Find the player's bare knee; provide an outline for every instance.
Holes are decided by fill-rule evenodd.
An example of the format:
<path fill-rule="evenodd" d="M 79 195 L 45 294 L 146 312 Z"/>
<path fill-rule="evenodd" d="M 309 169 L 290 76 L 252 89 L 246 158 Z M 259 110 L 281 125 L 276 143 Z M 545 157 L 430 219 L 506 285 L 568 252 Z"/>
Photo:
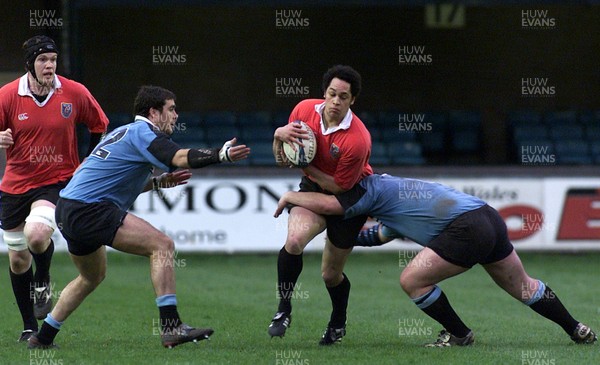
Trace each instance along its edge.
<path fill-rule="evenodd" d="M 326 269 L 322 269 L 322 278 L 326 286 L 331 287 L 339 285 L 339 283 L 343 280 L 343 276 L 342 272 L 331 268 L 324 268 Z"/>
<path fill-rule="evenodd" d="M 93 290 L 99 286 L 105 278 L 106 274 L 105 271 L 103 272 L 99 272 L 92 274 L 86 274 L 85 276 L 81 276 L 82 280 L 85 285 L 90 291 Z"/>
<path fill-rule="evenodd" d="M 414 293 L 417 288 L 415 287 L 414 282 L 411 278 L 409 273 L 407 273 L 405 269 L 400 276 L 399 282 L 401 287 L 404 291 L 404 292 L 410 296 Z"/>
<path fill-rule="evenodd" d="M 21 274 L 25 272 L 30 268 L 31 264 L 31 256 L 28 258 L 21 255 L 17 256 L 11 256 L 9 260 L 9 262 L 10 270 L 15 274 Z"/>
<path fill-rule="evenodd" d="M 288 237 L 285 244 L 285 248 L 290 254 L 294 254 L 297 255 L 302 253 L 307 243 L 307 239 L 304 235 L 296 234 L 292 234 L 288 236 Z"/>
<path fill-rule="evenodd" d="M 28 246 L 30 250 L 34 253 L 43 253 L 47 248 L 50 242 L 50 236 L 40 231 L 36 231 L 29 234 L 26 234 L 28 242 Z"/>
<path fill-rule="evenodd" d="M 158 240 L 157 249 L 156 251 L 163 252 L 173 252 L 175 248 L 174 241 L 169 237 L 165 235 Z"/>

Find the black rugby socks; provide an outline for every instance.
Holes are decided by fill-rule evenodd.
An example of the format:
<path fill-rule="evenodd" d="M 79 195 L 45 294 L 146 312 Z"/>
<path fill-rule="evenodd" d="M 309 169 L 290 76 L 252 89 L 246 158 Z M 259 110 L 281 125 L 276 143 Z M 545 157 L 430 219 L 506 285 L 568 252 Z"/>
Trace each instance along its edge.
<path fill-rule="evenodd" d="M 38 323 L 34 316 L 33 307 L 33 271 L 31 267 L 24 273 L 20 274 L 15 274 L 9 269 L 10 276 L 12 287 L 18 307 L 22 317 L 24 325 L 24 330 L 31 330 L 38 331 Z"/>
<path fill-rule="evenodd" d="M 277 288 L 279 295 L 280 301 L 278 309 L 278 312 L 284 312 L 291 314 L 292 307 L 291 304 L 291 300 L 297 280 L 303 269 L 303 258 L 302 254 L 298 255 L 292 255 L 286 251 L 284 246 L 279 253 L 277 265 L 278 277 L 278 283 Z"/>
<path fill-rule="evenodd" d="M 333 311 L 330 318 L 329 327 L 336 328 L 336 329 L 344 327 L 346 322 L 347 314 L 347 309 L 351 285 L 349 280 L 343 272 L 343 280 L 337 286 L 333 287 L 327 287 L 331 299 Z"/>

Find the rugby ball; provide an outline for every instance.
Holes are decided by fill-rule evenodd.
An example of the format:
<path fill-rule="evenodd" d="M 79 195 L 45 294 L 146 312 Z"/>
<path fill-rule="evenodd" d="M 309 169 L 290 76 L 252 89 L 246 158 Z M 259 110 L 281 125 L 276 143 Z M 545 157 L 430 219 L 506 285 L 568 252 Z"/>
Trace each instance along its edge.
<path fill-rule="evenodd" d="M 292 123 L 300 123 L 302 129 L 308 132 L 307 138 L 300 139 L 304 147 L 301 146 L 295 143 L 296 151 L 286 142 L 283 143 L 283 151 L 288 160 L 295 166 L 303 168 L 308 166 L 308 165 L 315 157 L 317 149 L 317 142 L 313 131 L 304 121 L 295 121 Z"/>

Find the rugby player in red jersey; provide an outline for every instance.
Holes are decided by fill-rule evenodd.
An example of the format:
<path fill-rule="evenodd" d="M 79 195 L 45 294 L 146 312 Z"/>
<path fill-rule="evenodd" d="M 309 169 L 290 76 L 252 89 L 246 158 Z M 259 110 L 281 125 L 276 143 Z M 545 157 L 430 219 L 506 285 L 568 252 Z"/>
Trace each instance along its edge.
<path fill-rule="evenodd" d="M 8 247 L 12 288 L 24 323 L 24 329 L 18 341 L 26 341 L 39 328 L 36 319 L 44 319 L 52 306 L 49 269 L 54 248 L 51 236 L 56 228 L 54 211 L 59 191 L 64 188 L 79 164 L 75 123 L 84 123 L 91 133 L 89 152 L 94 148 L 107 128 L 109 121 L 100 106 L 84 85 L 56 75 L 58 50 L 53 40 L 45 36 L 35 36 L 23 43 L 27 74 L 7 84 L 0 89 L 0 148 L 6 150 L 7 161 L 4 176 L 0 185 L 0 220 L 4 241 Z M 36 266 L 35 275 L 32 268 L 32 256 Z"/>
<path fill-rule="evenodd" d="M 359 118 L 350 110 L 361 90 L 361 75 L 349 66 L 338 65 L 329 69 L 323 76 L 324 99 L 309 99 L 301 101 L 292 111 L 287 125 L 277 129 L 274 134 L 273 151 L 279 165 L 290 165 L 282 151 L 282 142 L 296 142 L 305 135 L 296 120 L 304 121 L 313 131 L 317 140 L 317 154 L 309 166 L 303 169 L 304 175 L 300 184 L 300 191 L 336 194 L 349 190 L 364 177 L 372 174 L 372 167 L 368 164 L 371 148 L 370 133 Z M 294 287 L 302 270 L 302 254 L 305 247 L 317 235 L 327 228 L 327 236 L 322 261 L 322 276 L 332 301 L 332 313 L 327 327 L 319 343 L 323 345 L 330 345 L 340 340 L 345 335 L 346 313 L 351 282 L 343 272 L 344 265 L 359 232 L 368 217 L 363 215 L 345 221 L 343 215 L 331 216 L 322 216 L 297 205 L 290 208 L 286 241 L 277 258 L 279 307 L 268 329 L 269 335 L 282 337 L 291 323 L 292 299 Z"/>

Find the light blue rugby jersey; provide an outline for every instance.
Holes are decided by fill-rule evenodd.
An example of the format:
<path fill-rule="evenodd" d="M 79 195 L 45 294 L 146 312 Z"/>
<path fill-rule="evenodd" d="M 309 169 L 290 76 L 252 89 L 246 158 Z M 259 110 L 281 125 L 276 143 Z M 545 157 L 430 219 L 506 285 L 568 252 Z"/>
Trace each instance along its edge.
<path fill-rule="evenodd" d="M 442 184 L 419 180 L 374 174 L 366 177 L 353 189 L 337 197 L 344 208 L 346 218 L 364 214 L 375 218 L 388 227 L 419 244 L 425 246 L 433 239 L 438 236 L 445 227 L 457 217 L 464 213 L 478 208 L 487 204 L 479 198 L 460 192 Z"/>
<path fill-rule="evenodd" d="M 180 147 L 169 139 L 168 135 L 158 130 L 148 119 L 138 115 L 133 123 L 119 127 L 106 136 L 82 164 L 66 187 L 60 193 L 60 197 L 88 203 L 110 201 L 117 205 L 120 209 L 125 210 L 129 209 L 137 197 L 143 190 L 149 179 L 155 166 L 166 171 L 171 171 L 175 169 L 171 164 L 172 158 Z"/>

